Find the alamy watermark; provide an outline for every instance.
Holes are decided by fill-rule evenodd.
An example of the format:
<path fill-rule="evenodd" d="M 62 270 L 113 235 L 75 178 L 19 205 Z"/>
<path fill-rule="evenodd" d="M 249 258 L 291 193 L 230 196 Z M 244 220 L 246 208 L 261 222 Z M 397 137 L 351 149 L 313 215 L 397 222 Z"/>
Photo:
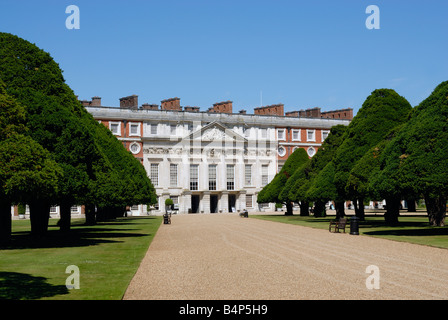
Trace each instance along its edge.
<path fill-rule="evenodd" d="M 78 266 L 74 265 L 70 265 L 66 267 L 65 273 L 70 274 L 67 278 L 66 281 L 66 285 L 67 289 L 80 289 L 80 271 Z"/>
<path fill-rule="evenodd" d="M 367 29 L 371 30 L 376 29 L 380 29 L 380 8 L 376 5 L 370 5 L 366 7 L 365 13 L 369 15 L 365 21 L 365 25 Z M 70 5 L 66 7 L 65 13 L 70 15 L 66 18 L 65 25 L 67 29 L 71 30 L 75 29 L 80 30 L 80 10 L 78 6 L 74 5 Z"/>
<path fill-rule="evenodd" d="M 370 275 L 366 278 L 365 284 L 367 289 L 371 290 L 375 289 L 376 290 L 380 289 L 380 270 L 378 266 L 374 265 L 370 265 L 366 268 L 365 272 Z"/>
<path fill-rule="evenodd" d="M 374 5 L 369 5 L 366 9 L 365 14 L 370 14 L 367 18 L 365 22 L 365 24 L 366 28 L 370 30 L 375 29 L 380 29 L 380 10 L 378 6 Z"/>
<path fill-rule="evenodd" d="M 80 11 L 78 6 L 74 5 L 69 5 L 68 7 L 67 5 L 65 12 L 66 14 L 70 14 L 66 19 L 65 24 L 66 28 L 70 30 L 75 29 L 80 29 Z"/>

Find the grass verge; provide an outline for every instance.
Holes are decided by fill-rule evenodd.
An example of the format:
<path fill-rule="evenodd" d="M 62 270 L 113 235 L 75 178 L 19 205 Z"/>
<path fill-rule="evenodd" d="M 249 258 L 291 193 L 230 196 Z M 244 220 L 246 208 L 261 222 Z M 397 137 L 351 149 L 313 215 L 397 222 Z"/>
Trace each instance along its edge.
<path fill-rule="evenodd" d="M 62 235 L 56 225 L 58 219 L 51 219 L 49 229 L 48 236 L 39 241 L 34 240 L 29 236 L 30 227 L 29 220 L 13 220 L 13 240 L 10 247 L 0 249 L 0 299 L 30 300 L 34 299 L 69 300 L 117 300 L 122 298 L 128 285 L 135 273 L 161 223 L 161 217 L 129 217 L 105 222 L 100 222 L 94 226 L 83 226 L 85 219 L 73 220 L 71 231 L 68 235 Z M 66 280 L 72 273 L 66 273 L 66 268 L 72 264 L 79 268 L 80 289 L 67 289 Z"/>
<path fill-rule="evenodd" d="M 429 226 L 428 219 L 426 215 L 408 215 L 399 217 L 399 224 L 395 226 L 390 226 L 386 225 L 383 216 L 369 215 L 367 214 L 365 220 L 360 222 L 359 227 L 359 235 L 372 236 L 391 240 L 400 241 L 423 245 L 431 246 L 448 249 L 448 227 L 433 227 Z M 279 214 L 273 215 L 252 215 L 249 217 L 266 220 L 299 225 L 303 226 L 328 230 L 329 222 L 335 218 L 334 216 L 329 216 L 321 218 L 317 218 L 312 216 L 304 217 L 298 215 L 288 216 Z M 348 223 L 346 227 L 346 232 L 350 233 L 350 216 L 348 216 Z"/>

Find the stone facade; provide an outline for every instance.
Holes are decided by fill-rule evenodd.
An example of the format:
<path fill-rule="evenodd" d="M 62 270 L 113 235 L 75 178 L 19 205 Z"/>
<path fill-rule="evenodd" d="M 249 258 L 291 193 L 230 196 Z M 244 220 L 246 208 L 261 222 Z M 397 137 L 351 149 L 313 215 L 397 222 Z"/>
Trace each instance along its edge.
<path fill-rule="evenodd" d="M 163 100 L 161 109 L 152 104 L 150 109 L 146 103 L 140 107 L 98 107 L 86 106 L 87 111 L 97 120 L 109 128 L 142 163 L 155 187 L 158 197 L 158 204 L 152 208 L 152 213 L 160 214 L 165 212 L 165 199 L 172 198 L 178 214 L 195 213 L 218 213 L 237 212 L 243 210 L 253 211 L 274 210 L 274 204 L 258 204 L 256 200 L 259 191 L 270 182 L 289 155 L 298 147 L 305 148 L 310 156 L 314 155 L 332 126 L 339 124 L 348 125 L 349 120 L 314 118 L 303 118 L 283 115 L 283 105 L 275 107 L 282 115 L 235 113 L 231 113 L 232 101 L 227 101 L 216 104 L 206 112 L 200 112 L 198 108 L 185 107 L 183 111 L 178 98 Z M 146 205 L 133 206 L 132 214 L 147 214 Z"/>

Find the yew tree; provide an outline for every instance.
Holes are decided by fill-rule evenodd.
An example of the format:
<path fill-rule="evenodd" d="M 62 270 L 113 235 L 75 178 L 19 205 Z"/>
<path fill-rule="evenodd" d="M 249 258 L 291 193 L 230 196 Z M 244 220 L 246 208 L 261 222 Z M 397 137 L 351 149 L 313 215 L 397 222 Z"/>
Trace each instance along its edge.
<path fill-rule="evenodd" d="M 314 215 L 317 217 L 325 214 L 325 203 L 332 199 L 318 196 L 316 197 L 309 197 L 308 190 L 312 185 L 314 180 L 321 170 L 325 167 L 327 163 L 331 161 L 337 148 L 342 143 L 342 137 L 347 127 L 344 125 L 338 125 L 331 128 L 330 132 L 317 153 L 307 162 L 298 168 L 287 182 L 281 193 L 280 198 L 287 198 L 301 204 L 300 207 L 301 208 L 300 215 L 309 215 L 308 208 L 310 202 L 314 202 Z"/>
<path fill-rule="evenodd" d="M 441 226 L 445 225 L 446 206 L 448 191 L 448 81 L 444 81 L 437 86 L 430 96 L 413 109 L 408 120 L 394 138 L 385 148 L 380 161 L 380 172 L 375 186 L 379 192 L 399 192 L 403 194 L 422 194 L 425 200 L 430 226 Z"/>
<path fill-rule="evenodd" d="M 0 33 L 0 79 L 4 81 L 7 93 L 23 105 L 25 112 L 25 124 L 28 136 L 50 153 L 51 157 L 59 166 L 63 173 L 62 177 L 58 180 L 57 194 L 51 194 L 46 201 L 36 201 L 30 204 L 31 216 L 35 212 L 45 212 L 49 202 L 61 206 L 61 229 L 68 229 L 70 225 L 70 206 L 85 204 L 90 212 L 94 212 L 95 206 L 112 207 L 126 203 L 131 204 L 135 201 L 154 197 L 152 189 L 141 186 L 148 183 L 149 179 L 144 171 L 143 166 L 127 152 L 121 143 L 110 134 L 106 142 L 98 133 L 107 129 L 96 121 L 85 109 L 65 81 L 59 66 L 48 53 L 28 41 L 7 33 Z M 130 168 L 127 174 L 122 168 Z M 142 168 L 134 169 L 137 164 Z M 130 177 L 134 173 L 138 177 Z"/>
<path fill-rule="evenodd" d="M 387 207 L 384 217 L 387 223 L 390 224 L 396 224 L 398 221 L 399 212 L 402 198 L 410 199 L 414 197 L 414 195 L 408 193 L 404 194 L 400 189 L 384 190 L 377 186 L 382 183 L 380 163 L 381 157 L 386 147 L 398 133 L 403 125 L 403 124 L 391 130 L 382 141 L 367 151 L 361 159 L 357 161 L 357 162 L 351 171 L 347 183 L 347 192 L 351 198 L 359 198 L 375 200 L 385 199 Z"/>
<path fill-rule="evenodd" d="M 334 182 L 338 195 L 338 199 L 352 200 L 355 206 L 356 214 L 362 221 L 364 218 L 364 199 L 362 195 L 358 194 L 354 196 L 348 192 L 347 183 L 350 173 L 356 164 L 364 155 L 368 150 L 378 144 L 395 127 L 406 121 L 412 108 L 407 100 L 391 89 L 377 89 L 369 95 L 356 115 L 348 126 L 344 136 L 344 140 L 337 150 L 333 159 L 335 171 L 334 178 Z"/>
<path fill-rule="evenodd" d="M 280 198 L 280 195 L 288 180 L 300 166 L 309 161 L 309 158 L 304 148 L 298 148 L 289 156 L 282 168 L 275 176 L 272 181 L 265 186 L 259 193 L 257 197 L 257 203 L 282 203 L 286 205 L 287 210 L 284 215 L 293 215 L 292 206 L 292 202 L 294 201 L 286 197 L 287 198 Z"/>

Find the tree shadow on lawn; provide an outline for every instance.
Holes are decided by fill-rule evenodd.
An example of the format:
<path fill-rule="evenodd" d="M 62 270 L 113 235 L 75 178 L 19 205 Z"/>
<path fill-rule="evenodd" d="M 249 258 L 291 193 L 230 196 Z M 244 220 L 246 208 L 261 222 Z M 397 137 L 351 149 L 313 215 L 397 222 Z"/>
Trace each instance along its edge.
<path fill-rule="evenodd" d="M 431 227 L 426 216 L 416 215 L 399 216 L 397 225 L 388 225 L 385 220 L 383 214 L 374 213 L 376 214 L 365 214 L 365 220 L 359 222 L 359 230 L 366 235 L 375 235 L 382 236 L 380 235 L 407 236 L 443 236 L 448 235 L 448 227 Z M 282 216 L 287 220 L 301 220 L 311 225 L 316 224 L 325 225 L 336 218 L 333 216 L 329 215 L 325 217 L 305 216 L 294 215 L 292 216 Z M 347 227 L 350 228 L 350 219 L 354 215 L 346 215 L 347 221 Z M 368 229 L 379 229 L 377 230 L 366 230 Z M 270 216 L 275 217 L 275 214 Z"/>
<path fill-rule="evenodd" d="M 0 247 L 0 250 L 21 249 L 77 247 L 92 246 L 107 243 L 114 243 L 121 242 L 119 238 L 140 237 L 147 237 L 151 235 L 150 233 L 138 233 L 139 228 L 123 228 L 118 226 L 130 224 L 132 219 L 127 222 L 127 219 L 121 219 L 116 221 L 100 222 L 94 226 L 88 226 L 81 224 L 74 224 L 69 232 L 63 233 L 55 226 L 49 226 L 47 233 L 44 237 L 36 238 L 31 235 L 29 231 L 12 232 L 12 242 L 6 247 Z M 117 229 L 112 227 L 117 225 Z"/>
<path fill-rule="evenodd" d="M 48 278 L 42 277 L 37 277 L 22 273 L 10 272 L 0 272 L 0 300 L 28 300 L 39 299 L 45 297 L 50 297 L 58 295 L 68 294 L 69 292 L 65 285 L 53 285 L 46 282 Z"/>
<path fill-rule="evenodd" d="M 448 236 L 448 228 L 444 227 L 426 227 L 428 228 L 396 229 L 390 229 L 384 230 L 372 231 L 362 232 L 366 235 L 379 236 Z"/>

